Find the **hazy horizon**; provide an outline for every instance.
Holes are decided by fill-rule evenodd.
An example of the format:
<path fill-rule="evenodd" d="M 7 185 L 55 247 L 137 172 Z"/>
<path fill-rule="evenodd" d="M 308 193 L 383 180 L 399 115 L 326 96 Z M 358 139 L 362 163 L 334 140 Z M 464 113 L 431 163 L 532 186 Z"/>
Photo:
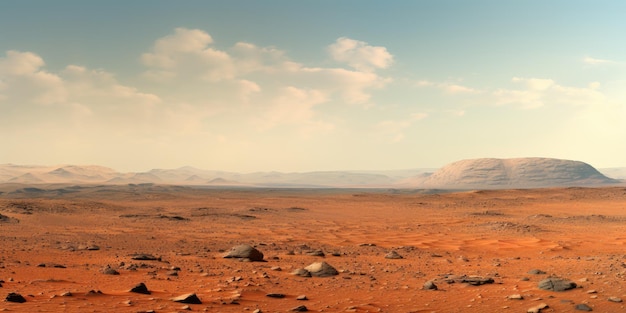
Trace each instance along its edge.
<path fill-rule="evenodd" d="M 461 159 L 541 157 L 583 161 L 597 168 L 626 167 L 626 43 L 623 39 L 625 1 L 389 1 L 176 1 L 98 1 L 0 1 L 0 27 L 5 30 L 0 41 L 0 163 L 44 165 L 66 164 L 106 166 L 121 172 L 141 172 L 156 168 L 171 169 L 190 166 L 201 169 L 240 172 L 299 172 L 349 170 L 398 170 L 440 167 Z"/>

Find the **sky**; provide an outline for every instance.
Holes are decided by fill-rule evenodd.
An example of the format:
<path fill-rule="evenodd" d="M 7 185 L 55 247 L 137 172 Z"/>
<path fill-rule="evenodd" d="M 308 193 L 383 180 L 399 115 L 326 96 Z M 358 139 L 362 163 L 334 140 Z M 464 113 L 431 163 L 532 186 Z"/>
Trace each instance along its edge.
<path fill-rule="evenodd" d="M 335 170 L 384 170 L 440 167 L 457 160 L 475 158 L 549 157 L 584 161 L 598 168 L 626 167 L 626 37 L 626 1 L 535 0 L 521 1 L 475 0 L 416 0 L 412 1 L 330 0 L 129 1 L 9 0 L 0 2 L 0 163 L 51 165 L 59 164 L 104 165 L 124 172 L 190 166 L 205 169 L 243 172 L 266 171 L 300 172 Z"/>

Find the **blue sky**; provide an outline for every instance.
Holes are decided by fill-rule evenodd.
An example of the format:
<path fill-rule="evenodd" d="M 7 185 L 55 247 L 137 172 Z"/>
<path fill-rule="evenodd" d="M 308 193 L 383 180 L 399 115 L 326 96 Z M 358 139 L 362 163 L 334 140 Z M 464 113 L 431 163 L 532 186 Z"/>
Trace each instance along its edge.
<path fill-rule="evenodd" d="M 0 135 L 3 139 L 0 163 L 35 164 L 100 164 L 120 170 L 140 170 L 186 166 L 237 171 L 304 171 L 438 167 L 460 159 L 486 157 L 518 157 L 537 156 L 581 160 L 600 168 L 626 166 L 626 22 L 622 17 L 626 4 L 621 1 L 95 1 L 0 1 Z"/>

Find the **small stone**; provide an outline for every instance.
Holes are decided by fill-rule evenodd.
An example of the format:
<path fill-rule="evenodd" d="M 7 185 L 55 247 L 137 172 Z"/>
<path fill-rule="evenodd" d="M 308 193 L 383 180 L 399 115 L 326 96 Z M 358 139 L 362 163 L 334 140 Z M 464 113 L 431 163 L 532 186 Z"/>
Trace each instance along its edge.
<path fill-rule="evenodd" d="M 334 276 L 339 274 L 337 270 L 329 264 L 325 262 L 315 262 L 317 263 L 313 263 L 306 267 L 304 269 L 308 271 L 312 276 L 321 277 L 325 277 Z"/>
<path fill-rule="evenodd" d="M 285 295 L 280 293 L 270 293 L 265 295 L 268 297 L 275 298 L 285 298 Z"/>
<path fill-rule="evenodd" d="M 175 302 L 190 304 L 202 304 L 201 300 L 199 299 L 195 293 L 189 293 L 191 294 L 187 294 L 181 295 L 177 297 L 172 298 L 171 300 Z"/>
<path fill-rule="evenodd" d="M 538 313 L 542 310 L 549 307 L 548 306 L 546 303 L 540 303 L 540 304 L 530 308 L 527 311 L 527 313 Z"/>
<path fill-rule="evenodd" d="M 90 290 L 85 294 L 88 296 L 101 295 L 103 294 L 102 291 L 98 290 Z"/>
<path fill-rule="evenodd" d="M 609 297 L 608 300 L 608 301 L 612 302 L 621 303 L 623 300 L 621 298 L 612 296 L 613 297 Z"/>
<path fill-rule="evenodd" d="M 305 254 L 311 256 L 315 256 L 324 257 L 325 255 L 325 253 L 321 250 L 316 250 L 312 251 L 309 251 Z"/>
<path fill-rule="evenodd" d="M 541 275 L 546 274 L 546 272 L 538 269 L 533 269 L 527 272 L 528 274 L 537 275 Z"/>
<path fill-rule="evenodd" d="M 271 270 L 276 271 L 282 271 L 282 268 L 278 266 L 273 266 L 275 267 L 271 267 Z"/>
<path fill-rule="evenodd" d="M 102 273 L 106 275 L 120 275 L 120 273 L 116 270 L 110 267 L 111 266 L 107 266 L 102 269 L 101 270 Z"/>
<path fill-rule="evenodd" d="M 393 250 L 386 254 L 385 257 L 387 259 L 402 259 L 403 257 L 394 250 Z"/>
<path fill-rule="evenodd" d="M 589 290 L 588 289 L 587 294 L 594 294 L 598 292 L 595 290 Z"/>
<path fill-rule="evenodd" d="M 131 259 L 136 260 L 144 260 L 153 261 L 160 260 L 160 258 L 158 258 L 150 254 L 146 254 L 140 253 L 142 254 L 135 254 L 131 256 Z"/>
<path fill-rule="evenodd" d="M 576 288 L 576 283 L 566 279 L 558 278 L 554 277 L 550 277 L 539 282 L 538 288 L 545 290 L 556 291 L 564 291 Z"/>
<path fill-rule="evenodd" d="M 300 306 L 298 306 L 291 309 L 291 311 L 296 312 L 304 312 L 308 311 L 308 308 L 306 306 L 302 305 Z"/>
<path fill-rule="evenodd" d="M 522 300 L 524 299 L 522 295 L 520 294 L 514 294 L 507 296 L 507 299 L 512 300 Z"/>
<path fill-rule="evenodd" d="M 305 277 L 310 277 L 312 276 L 310 272 L 308 270 L 301 268 L 299 269 L 294 270 L 291 274 L 296 276 Z"/>
<path fill-rule="evenodd" d="M 26 302 L 26 299 L 21 295 L 17 293 L 9 293 L 5 299 L 8 302 L 22 303 Z"/>
<path fill-rule="evenodd" d="M 191 310 L 191 307 L 188 305 L 186 305 L 180 308 L 183 310 Z"/>
<path fill-rule="evenodd" d="M 67 291 L 63 293 L 59 296 L 66 297 L 70 297 L 74 295 L 70 292 L 68 291 Z"/>
<path fill-rule="evenodd" d="M 583 311 L 593 311 L 593 309 L 586 304 L 577 304 L 575 307 L 576 310 Z"/>
<path fill-rule="evenodd" d="M 432 281 L 428 281 L 424 283 L 423 288 L 425 290 L 438 290 L 438 288 L 434 282 Z"/>
<path fill-rule="evenodd" d="M 264 262 L 263 261 L 264 256 L 263 253 L 256 249 L 248 245 L 240 245 L 234 247 L 227 253 L 222 257 L 227 258 L 234 258 L 244 260 Z"/>
<path fill-rule="evenodd" d="M 142 282 L 133 287 L 130 291 L 130 292 L 142 294 L 151 294 L 146 285 Z"/>
<path fill-rule="evenodd" d="M 305 295 L 300 295 L 295 299 L 297 300 L 304 301 L 308 300 L 307 296 Z"/>

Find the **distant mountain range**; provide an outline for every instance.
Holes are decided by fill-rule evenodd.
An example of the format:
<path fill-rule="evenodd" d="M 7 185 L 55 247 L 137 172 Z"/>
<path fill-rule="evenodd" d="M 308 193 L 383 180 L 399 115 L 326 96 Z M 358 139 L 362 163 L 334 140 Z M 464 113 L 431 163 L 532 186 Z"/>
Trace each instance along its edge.
<path fill-rule="evenodd" d="M 58 183 L 67 184 L 140 184 L 144 183 L 211 186 L 274 187 L 385 188 L 437 188 L 441 189 L 512 188 L 527 188 L 561 186 L 592 186 L 624 183 L 626 176 L 626 168 L 614 168 L 599 171 L 584 162 L 542 158 L 521 158 L 519 159 L 483 159 L 463 160 L 447 165 L 440 169 L 419 169 L 384 171 L 328 171 L 293 173 L 269 172 L 241 173 L 199 169 L 187 166 L 176 169 L 154 169 L 147 172 L 131 173 L 122 173 L 106 167 L 92 165 L 88 166 L 69 165 L 53 166 L 40 166 L 5 164 L 0 165 L 0 183 L 27 184 L 25 185 Z"/>

